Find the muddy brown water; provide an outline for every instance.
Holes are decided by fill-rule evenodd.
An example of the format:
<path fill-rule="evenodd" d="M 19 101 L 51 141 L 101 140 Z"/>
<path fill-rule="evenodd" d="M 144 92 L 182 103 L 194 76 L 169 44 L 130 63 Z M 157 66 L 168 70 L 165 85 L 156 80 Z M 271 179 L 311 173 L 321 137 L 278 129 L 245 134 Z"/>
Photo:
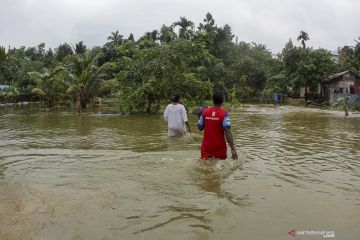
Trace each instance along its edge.
<path fill-rule="evenodd" d="M 290 239 L 289 230 L 314 230 L 333 231 L 336 239 L 360 239 L 360 115 L 353 114 L 346 118 L 339 112 L 289 107 L 253 107 L 246 112 L 231 112 L 234 138 L 239 154 L 239 161 L 199 161 L 202 134 L 198 132 L 180 139 L 169 139 L 162 115 L 130 115 L 87 113 L 80 115 L 64 111 L 48 112 L 30 108 L 0 109 L 0 239 L 42 239 L 46 240 L 91 239 Z M 318 236 L 297 236 L 296 239 L 323 239 Z M 196 117 L 190 116 L 191 125 L 195 130 Z"/>

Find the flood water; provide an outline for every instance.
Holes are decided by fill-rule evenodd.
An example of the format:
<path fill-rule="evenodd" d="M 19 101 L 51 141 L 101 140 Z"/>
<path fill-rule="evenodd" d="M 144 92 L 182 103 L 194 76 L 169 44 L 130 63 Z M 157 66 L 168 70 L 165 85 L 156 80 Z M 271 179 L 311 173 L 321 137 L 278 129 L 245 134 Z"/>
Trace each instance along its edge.
<path fill-rule="evenodd" d="M 239 155 L 239 161 L 199 161 L 202 135 L 199 131 L 180 139 L 168 139 L 166 126 L 161 115 L 129 115 L 86 113 L 80 116 L 72 112 L 47 112 L 40 109 L 0 109 L 0 239 L 68 240 L 129 239 L 222 239 L 324 239 L 320 236 L 298 236 L 294 238 L 287 233 L 292 229 L 334 231 L 336 239 L 360 239 L 360 114 L 345 118 L 341 112 L 337 112 L 290 107 L 254 107 L 245 112 L 232 112 L 233 136 Z M 196 117 L 190 116 L 191 128 L 196 129 Z"/>

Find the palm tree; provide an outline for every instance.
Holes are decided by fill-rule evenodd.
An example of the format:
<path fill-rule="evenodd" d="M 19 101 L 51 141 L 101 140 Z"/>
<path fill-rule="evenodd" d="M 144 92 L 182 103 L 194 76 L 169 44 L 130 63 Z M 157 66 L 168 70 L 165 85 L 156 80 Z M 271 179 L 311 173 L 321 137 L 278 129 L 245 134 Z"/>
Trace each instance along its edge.
<path fill-rule="evenodd" d="M 310 39 L 308 34 L 306 32 L 302 31 L 301 30 L 300 34 L 297 39 L 299 42 L 301 39 L 301 43 L 303 47 L 304 50 L 306 47 L 305 42 L 309 40 Z"/>
<path fill-rule="evenodd" d="M 123 41 L 123 35 L 120 35 L 118 30 L 115 32 L 111 32 L 111 35 L 106 39 L 110 41 L 109 43 L 114 46 L 116 47 L 122 43 Z"/>
<path fill-rule="evenodd" d="M 31 92 L 40 96 L 45 100 L 47 107 L 52 107 L 56 106 L 56 105 L 63 95 L 65 91 L 66 85 L 65 80 L 68 74 L 67 69 L 62 66 L 58 66 L 54 68 L 44 72 L 46 73 L 34 72 L 29 72 L 28 74 L 30 79 L 36 83 L 36 86 L 31 89 Z"/>
<path fill-rule="evenodd" d="M 98 76 L 98 68 L 95 63 L 96 56 L 91 59 L 87 54 L 83 56 L 77 56 L 72 59 L 73 63 L 72 67 L 73 69 L 73 74 L 70 74 L 70 78 L 72 79 L 72 82 L 68 88 L 67 87 L 66 93 L 71 94 L 81 107 L 82 108 L 86 108 L 86 106 L 90 101 L 96 95 L 98 87 L 99 81 Z"/>
<path fill-rule="evenodd" d="M 179 32 L 179 38 L 190 39 L 193 33 L 194 23 L 192 21 L 188 20 L 184 17 L 181 17 L 179 21 L 174 23 L 173 22 L 173 26 L 178 26 L 180 27 Z"/>

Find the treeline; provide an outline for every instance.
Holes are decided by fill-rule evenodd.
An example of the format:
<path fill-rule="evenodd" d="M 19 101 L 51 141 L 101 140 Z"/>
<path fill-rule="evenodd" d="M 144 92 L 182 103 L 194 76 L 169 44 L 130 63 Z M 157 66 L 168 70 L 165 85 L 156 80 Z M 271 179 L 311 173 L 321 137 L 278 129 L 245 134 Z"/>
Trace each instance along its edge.
<path fill-rule="evenodd" d="M 158 111 L 174 92 L 180 93 L 184 102 L 189 104 L 200 103 L 209 97 L 213 89 L 219 89 L 225 92 L 228 101 L 246 101 L 262 95 L 283 94 L 298 97 L 300 87 L 316 88 L 319 83 L 332 73 L 349 69 L 360 72 L 360 44 L 356 41 L 354 46 L 345 46 L 338 49 L 338 61 L 328 50 L 308 48 L 305 43 L 310 37 L 302 31 L 297 39 L 299 48 L 290 39 L 280 54 L 275 55 L 267 49 L 265 45 L 240 41 L 233 34 L 229 25 L 218 27 L 210 12 L 196 28 L 193 22 L 183 17 L 171 25 L 163 25 L 160 29 L 147 32 L 136 41 L 131 33 L 127 38 L 117 32 L 112 32 L 104 46 L 89 48 L 82 42 L 72 45 L 65 42 L 53 50 L 42 43 L 35 47 L 24 47 L 7 49 L 0 47 L 0 83 L 12 86 L 1 93 L 4 97 L 24 93 L 37 94 L 51 107 L 63 102 L 74 102 L 80 99 L 83 108 L 96 97 L 115 97 L 123 111 L 154 112 Z"/>

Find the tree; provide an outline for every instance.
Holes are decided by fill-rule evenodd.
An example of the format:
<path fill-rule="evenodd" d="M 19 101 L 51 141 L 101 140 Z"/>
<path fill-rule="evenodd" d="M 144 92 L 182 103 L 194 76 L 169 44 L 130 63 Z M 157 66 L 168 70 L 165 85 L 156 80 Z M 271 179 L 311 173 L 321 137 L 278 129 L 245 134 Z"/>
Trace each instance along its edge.
<path fill-rule="evenodd" d="M 32 88 L 31 92 L 39 95 L 45 100 L 47 107 L 51 108 L 57 105 L 57 104 L 62 98 L 65 92 L 66 87 L 66 83 L 65 81 L 68 74 L 66 68 L 60 66 L 55 67 L 55 68 L 47 70 L 43 73 L 37 72 L 29 72 L 28 74 L 31 80 L 32 80 L 36 83 L 36 87 Z"/>
<path fill-rule="evenodd" d="M 232 59 L 231 55 L 234 49 L 233 49 L 235 45 L 232 41 L 234 37 L 232 33 L 231 28 L 230 26 L 226 24 L 225 26 L 221 28 L 217 28 L 217 32 L 214 41 L 214 47 L 213 53 L 215 57 L 221 58 L 227 61 Z"/>
<path fill-rule="evenodd" d="M 127 40 L 132 41 L 134 41 L 134 36 L 131 32 Z"/>
<path fill-rule="evenodd" d="M 200 23 L 199 27 L 198 27 L 200 31 L 204 31 L 208 33 L 213 31 L 216 30 L 215 23 L 215 21 L 210 13 L 208 12 L 203 20 L 204 24 Z"/>
<path fill-rule="evenodd" d="M 267 95 L 271 95 L 275 93 L 280 94 L 286 95 L 288 92 L 288 87 L 291 87 L 290 82 L 285 72 L 283 72 L 269 78 L 266 85 L 265 90 L 264 88 L 263 93 Z"/>
<path fill-rule="evenodd" d="M 84 54 L 86 55 L 81 55 L 73 56 L 70 60 L 71 73 L 70 76 L 71 81 L 66 91 L 66 93 L 70 94 L 74 99 L 72 100 L 79 99 L 81 107 L 85 108 L 92 98 L 96 97 L 99 87 L 98 68 L 95 62 L 96 60 L 96 56 L 91 56 L 88 54 Z"/>
<path fill-rule="evenodd" d="M 0 46 L 0 63 L 1 63 L 5 60 L 7 56 L 6 51 L 4 47 Z"/>
<path fill-rule="evenodd" d="M 310 39 L 308 34 L 306 32 L 302 31 L 301 31 L 297 39 L 299 42 L 301 39 L 301 43 L 303 47 L 304 50 L 306 47 L 305 42 L 309 40 Z"/>
<path fill-rule="evenodd" d="M 33 61 L 39 60 L 38 59 L 37 51 L 35 47 L 30 47 L 26 49 L 25 52 L 26 57 Z"/>
<path fill-rule="evenodd" d="M 46 68 L 50 68 L 54 67 L 55 63 L 56 60 L 53 52 L 51 48 L 49 48 L 46 52 L 43 59 L 45 69 Z"/>
<path fill-rule="evenodd" d="M 290 82 L 290 86 L 292 90 L 293 95 L 298 95 L 300 90 L 301 84 L 297 84 L 300 82 L 294 80 L 296 77 L 296 73 L 299 67 L 299 65 L 301 58 L 301 49 L 298 47 L 294 46 L 291 39 L 289 39 L 289 40 L 286 44 L 280 55 L 280 58 L 284 64 L 284 70 L 286 74 L 286 75 Z"/>
<path fill-rule="evenodd" d="M 119 103 L 123 111 L 132 111 L 155 112 L 159 110 L 161 104 L 167 102 L 172 93 L 176 91 L 182 95 L 183 101 L 193 101 L 198 102 L 202 100 L 210 94 L 213 85 L 201 74 L 196 70 L 208 61 L 207 58 L 212 58 L 203 46 L 195 44 L 185 39 L 178 39 L 168 44 L 156 45 L 150 48 L 140 48 L 136 45 L 130 44 L 123 48 L 119 55 L 122 56 L 121 67 L 122 69 L 118 75 L 119 87 Z"/>
<path fill-rule="evenodd" d="M 19 73 L 18 69 L 19 63 L 18 59 L 14 57 L 14 51 L 8 51 L 7 53 L 4 47 L 0 47 L 0 82 L 3 83 L 8 84 L 15 85 L 17 80 L 19 80 L 17 77 Z"/>
<path fill-rule="evenodd" d="M 251 96 L 253 95 L 254 91 L 254 90 L 249 87 L 247 83 L 248 81 L 246 76 L 241 76 L 239 80 L 239 87 L 235 88 L 237 89 L 236 95 L 238 99 L 239 98 L 243 103 L 248 102 Z"/>
<path fill-rule="evenodd" d="M 215 48 L 216 48 L 214 44 L 218 29 L 215 24 L 215 21 L 210 13 L 207 13 L 206 16 L 203 21 L 205 23 L 200 23 L 198 29 L 199 31 L 197 37 L 198 37 L 202 36 L 207 48 L 210 52 L 210 53 L 215 54 Z"/>
<path fill-rule="evenodd" d="M 83 41 L 79 41 L 81 42 L 75 44 L 75 53 L 79 55 L 82 55 L 86 53 L 86 47 L 83 43 Z"/>
<path fill-rule="evenodd" d="M 175 40 L 176 36 L 176 32 L 175 34 L 173 27 L 171 26 L 162 25 L 161 29 L 160 30 L 160 37 L 159 35 L 160 42 L 164 43 L 168 43 Z"/>
<path fill-rule="evenodd" d="M 356 43 L 354 50 L 354 57 L 358 67 L 358 73 L 360 76 L 360 42 L 358 42 L 357 40 Z M 359 41 L 360 41 L 360 37 L 359 36 Z"/>
<path fill-rule="evenodd" d="M 330 52 L 323 49 L 319 49 L 315 50 L 311 49 L 301 49 L 300 61 L 297 69 L 293 76 L 294 76 L 293 81 L 295 85 L 300 86 L 305 88 L 305 98 L 307 98 L 307 87 L 309 87 L 312 93 L 316 93 L 318 89 L 318 85 L 324 80 L 333 72 L 335 68 L 335 64 L 332 59 Z"/>
<path fill-rule="evenodd" d="M 65 57 L 71 55 L 73 55 L 73 50 L 71 46 L 69 44 L 65 43 L 64 44 L 60 44 L 55 50 L 56 54 L 55 53 L 56 57 L 56 60 L 60 62 L 62 62 Z"/>
<path fill-rule="evenodd" d="M 45 43 L 40 43 L 37 47 L 38 60 L 39 59 L 43 59 L 43 56 L 44 58 L 46 52 L 45 47 Z"/>
<path fill-rule="evenodd" d="M 123 43 L 123 35 L 120 35 L 118 30 L 114 31 L 116 32 L 111 32 L 111 35 L 106 39 L 110 41 L 108 43 L 113 46 L 116 47 L 121 44 Z"/>
<path fill-rule="evenodd" d="M 6 102 L 15 102 L 17 97 L 19 94 L 19 92 L 17 88 L 12 86 L 9 87 L 4 90 L 6 91 L 0 92 L 1 95 L 0 96 L 4 98 Z"/>
<path fill-rule="evenodd" d="M 173 22 L 173 26 L 179 26 L 179 35 L 178 33 L 179 38 L 188 39 L 188 40 L 193 36 L 193 32 L 194 24 L 193 22 L 184 17 L 180 17 L 180 20 L 174 23 Z"/>

